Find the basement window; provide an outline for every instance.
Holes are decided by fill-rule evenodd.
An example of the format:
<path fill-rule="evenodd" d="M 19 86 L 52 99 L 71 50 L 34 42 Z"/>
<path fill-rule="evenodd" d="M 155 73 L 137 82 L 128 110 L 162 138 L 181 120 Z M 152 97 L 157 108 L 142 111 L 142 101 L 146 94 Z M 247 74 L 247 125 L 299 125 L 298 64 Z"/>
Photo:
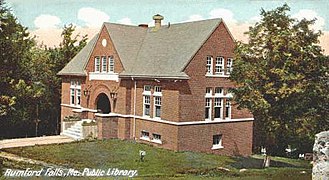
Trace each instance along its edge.
<path fill-rule="evenodd" d="M 153 137 L 152 142 L 160 144 L 162 144 L 161 137 L 161 136 L 162 135 L 158 134 L 153 133 Z"/>
<path fill-rule="evenodd" d="M 150 140 L 149 133 L 148 131 L 143 130 L 142 132 L 141 130 L 141 135 L 140 139 L 149 141 Z"/>
<path fill-rule="evenodd" d="M 212 149 L 219 149 L 224 148 L 222 145 L 222 134 L 216 134 L 218 135 L 213 135 L 213 144 Z"/>

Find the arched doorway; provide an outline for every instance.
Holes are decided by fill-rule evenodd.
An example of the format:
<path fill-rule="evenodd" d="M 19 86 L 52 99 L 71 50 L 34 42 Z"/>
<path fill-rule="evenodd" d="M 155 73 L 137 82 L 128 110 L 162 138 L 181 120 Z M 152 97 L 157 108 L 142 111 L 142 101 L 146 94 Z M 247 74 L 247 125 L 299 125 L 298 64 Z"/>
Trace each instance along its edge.
<path fill-rule="evenodd" d="M 110 101 L 107 95 L 103 93 L 102 93 L 98 95 L 96 104 L 97 106 L 97 110 L 100 110 L 100 113 L 105 114 L 107 114 L 111 112 L 111 110 Z"/>

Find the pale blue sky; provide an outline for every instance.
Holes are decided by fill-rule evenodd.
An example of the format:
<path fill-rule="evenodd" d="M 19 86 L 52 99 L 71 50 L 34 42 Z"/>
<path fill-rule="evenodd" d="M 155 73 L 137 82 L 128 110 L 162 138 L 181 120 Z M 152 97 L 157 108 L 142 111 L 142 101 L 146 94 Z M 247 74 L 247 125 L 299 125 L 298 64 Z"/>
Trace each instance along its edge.
<path fill-rule="evenodd" d="M 251 18 L 258 16 L 261 8 L 268 10 L 280 6 L 286 2 L 291 8 L 292 15 L 304 12 L 310 13 L 320 18 L 322 30 L 329 31 L 329 0 L 289 0 L 285 1 L 277 0 L 272 1 L 268 0 L 202 0 L 175 0 L 177 1 L 165 0 L 158 1 L 154 0 L 5 0 L 12 9 L 14 13 L 22 24 L 28 27 L 32 30 L 42 27 L 52 26 L 61 28 L 65 24 L 72 23 L 82 27 L 88 26 L 92 26 L 89 21 L 94 21 L 106 19 L 112 22 L 126 22 L 134 24 L 147 23 L 151 22 L 152 15 L 159 13 L 165 16 L 165 21 L 173 23 L 187 21 L 192 15 L 192 19 L 206 19 L 214 17 L 215 12 L 211 16 L 210 12 L 217 9 L 222 10 L 227 10 L 233 14 L 231 17 L 235 23 L 242 23 L 249 22 Z M 101 13 L 98 18 L 88 19 L 88 13 Z M 43 14 L 48 16 L 43 16 L 37 22 L 36 19 Z M 50 23 L 50 25 L 43 26 L 39 23 Z"/>

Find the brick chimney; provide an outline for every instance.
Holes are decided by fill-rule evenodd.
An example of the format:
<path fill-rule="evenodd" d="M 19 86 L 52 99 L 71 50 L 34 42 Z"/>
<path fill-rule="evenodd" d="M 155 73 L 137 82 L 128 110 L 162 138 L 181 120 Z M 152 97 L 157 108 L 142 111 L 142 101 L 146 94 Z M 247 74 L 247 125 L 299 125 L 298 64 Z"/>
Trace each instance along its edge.
<path fill-rule="evenodd" d="M 153 16 L 153 20 L 155 21 L 155 29 L 160 29 L 161 25 L 161 21 L 165 18 L 159 14 L 157 14 Z"/>

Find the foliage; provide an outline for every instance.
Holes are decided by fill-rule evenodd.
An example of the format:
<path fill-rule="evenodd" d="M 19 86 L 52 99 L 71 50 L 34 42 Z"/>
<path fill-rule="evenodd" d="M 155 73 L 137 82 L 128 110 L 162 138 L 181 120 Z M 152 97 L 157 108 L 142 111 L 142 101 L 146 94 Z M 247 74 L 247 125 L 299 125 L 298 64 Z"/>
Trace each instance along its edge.
<path fill-rule="evenodd" d="M 247 44 L 238 41 L 235 51 L 235 61 L 234 70 L 231 75 L 231 79 L 238 83 L 238 87 L 234 90 L 235 96 L 235 100 L 239 105 L 240 108 L 247 108 L 254 114 L 255 120 L 255 145 L 269 147 L 270 153 L 284 155 L 284 150 L 288 144 L 298 148 L 302 151 L 310 151 L 310 148 L 305 149 L 305 144 L 309 146 L 313 137 L 316 132 L 329 128 L 328 115 L 328 88 L 326 88 L 328 81 L 328 58 L 323 55 L 318 39 L 322 32 L 316 32 L 310 28 L 316 21 L 304 19 L 300 21 L 292 18 L 288 15 L 290 8 L 287 4 L 270 11 L 261 10 L 261 20 L 248 30 L 249 40 Z M 301 140 L 307 141 L 301 145 Z"/>
<path fill-rule="evenodd" d="M 87 36 L 73 35 L 75 28 L 73 25 L 64 26 L 62 34 L 63 41 L 57 47 L 51 48 L 44 46 L 37 46 L 35 41 L 29 34 L 26 27 L 21 25 L 6 6 L 4 2 L 0 1 L 0 88 L 0 118 L 1 123 L 0 132 L 0 138 L 7 137 L 17 137 L 37 135 L 35 130 L 40 129 L 39 133 L 44 135 L 55 134 L 59 132 L 58 128 L 60 115 L 61 79 L 57 74 L 85 45 L 87 40 Z M 40 122 L 40 127 L 37 126 Z"/>

